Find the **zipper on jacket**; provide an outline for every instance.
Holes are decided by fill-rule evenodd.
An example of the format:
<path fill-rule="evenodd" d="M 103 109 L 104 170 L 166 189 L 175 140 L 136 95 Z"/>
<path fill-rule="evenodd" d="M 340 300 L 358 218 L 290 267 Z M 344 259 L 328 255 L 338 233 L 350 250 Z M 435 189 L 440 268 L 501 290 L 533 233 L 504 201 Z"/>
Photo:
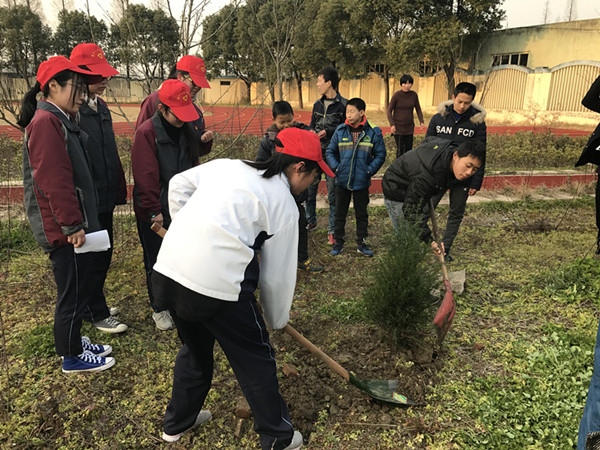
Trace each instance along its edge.
<path fill-rule="evenodd" d="M 365 133 L 364 129 L 363 129 L 360 134 L 353 149 L 353 153 L 351 158 L 350 167 L 349 177 L 347 185 L 348 190 L 351 190 L 350 185 L 350 183 L 352 179 L 353 171 L 352 173 L 354 160 L 356 154 L 356 150 L 361 140 L 365 135 Z"/>

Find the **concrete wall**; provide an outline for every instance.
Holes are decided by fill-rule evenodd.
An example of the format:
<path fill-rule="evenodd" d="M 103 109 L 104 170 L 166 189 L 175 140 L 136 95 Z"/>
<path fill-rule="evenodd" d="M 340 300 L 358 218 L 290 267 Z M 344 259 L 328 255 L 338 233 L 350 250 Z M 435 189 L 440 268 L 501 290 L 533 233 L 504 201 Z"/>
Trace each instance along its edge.
<path fill-rule="evenodd" d="M 583 60 L 598 60 L 600 53 L 600 19 L 591 19 L 575 21 L 493 31 L 483 43 L 479 52 L 475 67 L 476 70 L 485 71 L 492 67 L 493 55 L 500 54 L 529 53 L 528 68 L 547 67 L 554 67 L 568 61 Z"/>

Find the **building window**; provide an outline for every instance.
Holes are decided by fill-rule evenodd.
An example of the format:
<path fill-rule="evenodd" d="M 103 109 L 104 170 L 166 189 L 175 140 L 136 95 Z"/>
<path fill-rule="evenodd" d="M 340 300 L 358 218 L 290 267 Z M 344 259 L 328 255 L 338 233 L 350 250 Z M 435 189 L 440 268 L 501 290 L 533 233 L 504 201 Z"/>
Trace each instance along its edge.
<path fill-rule="evenodd" d="M 367 66 L 366 67 L 366 72 L 369 73 L 384 74 L 385 72 L 385 65 L 383 64 L 371 64 Z"/>
<path fill-rule="evenodd" d="M 509 64 L 513 65 L 526 66 L 528 65 L 528 53 L 513 53 L 511 54 L 503 54 L 493 55 L 493 59 L 492 66 L 505 65 Z"/>

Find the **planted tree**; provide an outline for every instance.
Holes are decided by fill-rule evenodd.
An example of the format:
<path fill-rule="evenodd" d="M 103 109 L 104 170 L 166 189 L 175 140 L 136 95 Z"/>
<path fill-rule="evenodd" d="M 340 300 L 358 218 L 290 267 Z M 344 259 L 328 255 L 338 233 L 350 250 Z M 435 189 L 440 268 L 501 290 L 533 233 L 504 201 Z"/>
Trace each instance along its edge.
<path fill-rule="evenodd" d="M 27 7 L 18 5 L 8 8 L 0 8 L 0 69 L 3 75 L 0 79 L 0 119 L 16 128 L 20 128 L 15 122 L 13 118 L 19 115 L 20 107 L 18 103 L 13 101 L 21 98 L 25 91 L 29 89 L 35 80 L 34 76 L 40 63 L 47 58 L 50 51 L 52 34 L 50 28 L 42 23 L 40 16 Z M 15 82 L 17 78 L 23 79 L 26 86 L 25 90 L 19 88 Z"/>
<path fill-rule="evenodd" d="M 179 32 L 176 21 L 160 9 L 152 10 L 141 4 L 129 4 L 123 11 L 123 17 L 111 27 L 111 58 L 127 67 L 127 76 L 139 75 L 145 80 L 145 89 L 148 94 L 154 90 L 153 80 L 158 79 L 163 80 L 177 59 L 179 52 Z"/>
<path fill-rule="evenodd" d="M 499 28 L 506 14 L 502 8 L 502 1 L 492 0 L 447 0 L 443 1 L 435 0 L 416 0 L 412 3 L 411 28 L 415 31 L 410 36 L 409 45 L 414 45 L 422 50 L 421 59 L 428 57 L 434 67 L 438 66 L 443 69 L 447 80 L 448 96 L 452 95 L 455 85 L 454 75 L 461 61 L 473 62 L 478 47 L 488 33 Z"/>
<path fill-rule="evenodd" d="M 391 236 L 389 248 L 381 258 L 378 265 L 371 276 L 371 284 L 364 290 L 363 295 L 368 315 L 379 325 L 389 331 L 397 341 L 401 336 L 406 336 L 425 329 L 431 321 L 433 316 L 430 312 L 432 304 L 432 290 L 438 286 L 440 270 L 438 265 L 433 262 L 430 247 L 422 242 L 419 238 L 419 232 L 415 226 L 403 225 Z"/>
<path fill-rule="evenodd" d="M 68 56 L 73 48 L 80 43 L 87 42 L 92 42 L 98 44 L 101 48 L 105 48 L 108 41 L 108 29 L 105 23 L 93 16 L 89 16 L 85 13 L 80 11 L 63 9 L 59 12 L 58 16 L 59 22 L 53 38 L 53 49 L 56 54 Z"/>
<path fill-rule="evenodd" d="M 252 82 L 260 79 L 262 64 L 245 51 L 245 47 L 236 45 L 236 30 L 239 17 L 239 7 L 230 4 L 224 7 L 216 13 L 206 17 L 203 23 L 202 42 L 202 51 L 208 71 L 215 76 L 230 75 L 238 77 L 245 83 L 247 100 L 250 101 Z"/>

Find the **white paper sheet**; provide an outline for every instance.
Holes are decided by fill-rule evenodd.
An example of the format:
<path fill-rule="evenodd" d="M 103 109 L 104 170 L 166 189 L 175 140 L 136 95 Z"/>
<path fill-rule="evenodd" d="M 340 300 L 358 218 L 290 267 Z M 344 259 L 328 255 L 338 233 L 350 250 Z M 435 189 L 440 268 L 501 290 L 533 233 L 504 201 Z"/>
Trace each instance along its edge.
<path fill-rule="evenodd" d="M 107 230 L 102 230 L 90 233 L 86 233 L 85 237 L 86 239 L 85 243 L 80 247 L 73 248 L 75 253 L 100 252 L 108 250 L 111 246 L 109 236 Z"/>

